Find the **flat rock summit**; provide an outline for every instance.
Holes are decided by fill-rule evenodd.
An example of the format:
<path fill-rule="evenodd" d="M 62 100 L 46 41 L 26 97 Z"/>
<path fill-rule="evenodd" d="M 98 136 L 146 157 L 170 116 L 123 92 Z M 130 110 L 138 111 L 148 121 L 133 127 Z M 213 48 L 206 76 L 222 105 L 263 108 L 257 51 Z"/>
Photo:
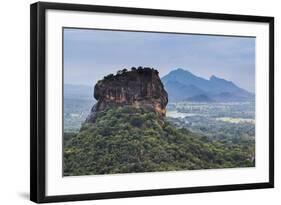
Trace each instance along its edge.
<path fill-rule="evenodd" d="M 118 71 L 116 75 L 110 74 L 104 77 L 104 79 L 98 81 L 94 89 L 94 97 L 98 102 L 93 106 L 89 115 L 86 120 L 86 122 L 95 122 L 98 113 L 102 112 L 111 107 L 122 106 L 132 106 L 138 108 L 144 108 L 148 110 L 153 111 L 161 118 L 165 117 L 166 113 L 166 106 L 168 102 L 168 95 L 158 75 L 158 71 L 152 68 L 146 67 L 137 67 L 139 68 L 132 67 L 130 71 L 125 69 Z"/>

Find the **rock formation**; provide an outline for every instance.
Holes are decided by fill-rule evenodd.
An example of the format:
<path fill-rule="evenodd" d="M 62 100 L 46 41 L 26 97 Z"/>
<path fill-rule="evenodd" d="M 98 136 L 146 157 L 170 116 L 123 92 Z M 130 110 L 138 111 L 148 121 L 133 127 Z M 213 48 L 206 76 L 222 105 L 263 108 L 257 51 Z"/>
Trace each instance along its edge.
<path fill-rule="evenodd" d="M 166 106 L 168 102 L 168 95 L 164 88 L 162 83 L 158 75 L 158 71 L 152 68 L 144 68 L 140 67 L 137 69 L 133 67 L 130 71 L 125 70 L 118 71 L 116 75 L 111 74 L 107 76 L 105 76 L 103 80 L 98 81 L 94 89 L 94 98 L 98 101 L 91 110 L 91 112 L 87 118 L 85 122 L 95 122 L 98 113 L 102 112 L 108 108 L 115 106 L 127 106 L 125 105 L 133 106 L 139 108 L 144 108 L 153 111 L 162 119 L 165 117 L 166 111 Z"/>

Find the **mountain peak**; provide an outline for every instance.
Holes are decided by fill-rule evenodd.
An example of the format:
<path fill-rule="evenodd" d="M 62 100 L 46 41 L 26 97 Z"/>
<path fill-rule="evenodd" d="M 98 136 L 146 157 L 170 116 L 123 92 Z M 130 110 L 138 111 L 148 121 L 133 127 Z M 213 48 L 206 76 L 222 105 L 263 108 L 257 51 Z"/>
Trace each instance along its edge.
<path fill-rule="evenodd" d="M 227 81 L 225 79 L 217 77 L 218 76 L 212 75 L 210 78 L 211 81 L 220 80 Z"/>
<path fill-rule="evenodd" d="M 232 84 L 233 86 L 237 86 L 231 81 L 229 81 L 222 78 L 220 78 L 214 75 L 213 74 L 210 78 L 210 81 L 213 82 L 223 83 Z"/>
<path fill-rule="evenodd" d="M 175 70 L 174 71 L 178 72 L 182 72 L 192 74 L 191 72 L 182 68 L 178 68 Z"/>
<path fill-rule="evenodd" d="M 198 77 L 196 76 L 192 73 L 189 71 L 182 68 L 178 68 L 174 70 L 173 70 L 169 73 L 166 75 L 173 75 L 175 77 L 183 77 L 181 76 L 190 77 Z"/>
<path fill-rule="evenodd" d="M 162 82 L 163 82 L 169 94 L 169 98 L 172 100 L 177 100 L 181 99 L 184 100 L 189 97 L 201 95 L 203 94 L 207 96 L 211 99 L 215 101 L 221 94 L 229 93 L 232 97 L 227 99 L 218 99 L 218 101 L 225 100 L 239 101 L 243 100 L 247 100 L 253 97 L 245 89 L 240 88 L 231 81 L 226 80 L 217 76 L 213 75 L 208 79 L 203 78 L 195 75 L 188 71 L 181 68 L 177 68 L 162 78 Z M 198 88 L 193 90 L 192 87 Z M 177 95 L 173 95 L 173 93 L 177 93 Z M 240 96 L 245 96 L 243 98 Z M 201 96 L 200 100 L 203 97 Z"/>
<path fill-rule="evenodd" d="M 183 69 L 183 68 L 178 68 L 175 70 L 180 71 L 188 71 Z"/>
<path fill-rule="evenodd" d="M 214 75 L 213 74 L 210 78 L 210 80 L 214 80 L 218 78 Z"/>

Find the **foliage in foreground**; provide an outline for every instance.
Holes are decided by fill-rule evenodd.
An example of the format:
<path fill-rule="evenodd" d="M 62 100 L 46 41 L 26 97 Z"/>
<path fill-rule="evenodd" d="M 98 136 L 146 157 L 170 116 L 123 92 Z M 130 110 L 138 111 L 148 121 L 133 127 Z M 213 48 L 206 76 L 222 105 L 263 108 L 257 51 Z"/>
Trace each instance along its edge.
<path fill-rule="evenodd" d="M 155 113 L 144 110 L 131 107 L 120 107 L 109 109 L 98 117 L 95 123 L 87 123 L 83 124 L 78 134 L 70 133 L 65 133 L 64 148 L 64 176 L 77 175 L 112 174 L 117 173 L 145 172 L 162 171 L 191 170 L 217 168 L 246 167 L 254 166 L 254 143 L 252 146 L 240 144 L 231 144 L 216 140 L 212 140 L 204 136 L 193 133 L 185 129 L 179 129 L 167 122 L 163 122 L 159 120 Z"/>

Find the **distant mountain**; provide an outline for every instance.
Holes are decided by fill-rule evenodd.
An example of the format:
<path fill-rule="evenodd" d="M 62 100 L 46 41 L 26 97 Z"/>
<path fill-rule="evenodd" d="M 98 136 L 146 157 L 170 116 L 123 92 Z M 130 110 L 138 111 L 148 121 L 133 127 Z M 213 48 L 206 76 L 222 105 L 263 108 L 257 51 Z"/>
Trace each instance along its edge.
<path fill-rule="evenodd" d="M 197 87 L 191 84 L 192 85 L 185 85 L 176 81 L 169 81 L 166 83 L 164 83 L 165 89 L 168 93 L 168 98 L 169 100 L 172 99 L 175 101 L 180 101 L 184 98 L 190 98 L 194 96 L 201 95 L 201 94 L 204 95 L 205 93 L 204 91 Z M 185 93 L 184 97 L 183 94 L 183 93 Z M 163 83 L 163 80 L 162 81 Z"/>
<path fill-rule="evenodd" d="M 85 85 L 66 84 L 65 84 L 64 85 L 64 98 L 68 99 L 72 99 L 89 100 L 93 100 L 93 87 Z"/>
<path fill-rule="evenodd" d="M 224 79 L 213 76 L 208 80 L 197 76 L 186 70 L 180 68 L 172 71 L 161 79 L 168 93 L 169 97 L 169 101 L 197 101 L 201 102 L 205 101 L 210 102 L 210 101 L 223 102 L 250 101 L 254 99 L 254 94 L 251 93 L 239 87 L 232 82 Z"/>
<path fill-rule="evenodd" d="M 197 95 L 187 98 L 186 101 L 195 102 L 213 102 L 213 101 L 210 97 L 205 94 L 200 94 L 202 95 Z"/>

